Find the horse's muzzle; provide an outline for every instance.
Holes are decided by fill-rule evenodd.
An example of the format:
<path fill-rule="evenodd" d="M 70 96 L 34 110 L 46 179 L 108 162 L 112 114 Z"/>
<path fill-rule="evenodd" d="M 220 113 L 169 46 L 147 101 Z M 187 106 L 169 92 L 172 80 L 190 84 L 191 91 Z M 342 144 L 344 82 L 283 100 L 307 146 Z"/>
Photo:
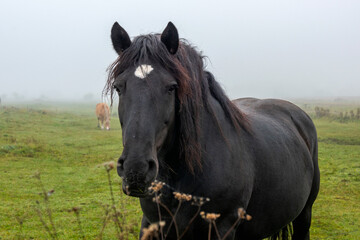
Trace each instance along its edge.
<path fill-rule="evenodd" d="M 151 159 L 145 161 L 135 160 L 126 159 L 122 157 L 119 158 L 117 169 L 118 174 L 123 180 L 123 189 L 124 193 L 130 196 L 143 197 L 147 196 L 149 190 L 148 189 L 153 181 L 155 180 L 157 173 L 157 168 L 155 160 Z"/>

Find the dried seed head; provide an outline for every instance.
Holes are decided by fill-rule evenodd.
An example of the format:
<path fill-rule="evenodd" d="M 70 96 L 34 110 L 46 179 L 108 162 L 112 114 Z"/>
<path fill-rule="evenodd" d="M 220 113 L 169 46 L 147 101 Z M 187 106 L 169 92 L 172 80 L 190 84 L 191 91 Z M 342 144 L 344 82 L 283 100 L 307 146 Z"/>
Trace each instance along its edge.
<path fill-rule="evenodd" d="M 220 214 L 212 213 L 207 213 L 206 216 L 207 219 L 211 220 L 215 220 L 220 217 Z"/>
<path fill-rule="evenodd" d="M 165 226 L 165 222 L 164 221 L 160 221 L 162 222 L 150 224 L 148 228 L 144 228 L 142 229 L 143 233 L 141 240 L 152 239 L 153 237 L 157 238 L 158 236 L 159 227 L 161 227 Z"/>
<path fill-rule="evenodd" d="M 174 196 L 174 198 L 180 201 L 188 201 L 192 200 L 193 197 L 191 196 L 193 195 L 176 192 L 173 192 Z"/>
<path fill-rule="evenodd" d="M 159 226 L 158 223 L 154 223 L 150 225 L 149 228 L 150 231 L 158 231 L 159 230 Z"/>
<path fill-rule="evenodd" d="M 155 180 L 156 181 L 152 182 L 150 187 L 149 188 L 150 191 L 155 192 L 159 192 L 165 184 L 166 183 L 162 182 Z"/>
<path fill-rule="evenodd" d="M 72 211 L 76 213 L 76 212 L 80 211 L 80 208 L 78 207 L 74 207 L 73 206 Z"/>
<path fill-rule="evenodd" d="M 253 218 L 249 215 L 245 213 L 247 212 L 245 211 L 244 208 L 239 208 L 238 211 L 238 217 L 242 219 L 247 219 L 245 220 L 249 221 Z"/>
<path fill-rule="evenodd" d="M 103 165 L 107 171 L 109 171 L 113 169 L 114 169 L 115 165 L 115 162 L 114 161 L 110 161 L 110 162 L 103 163 Z"/>
<path fill-rule="evenodd" d="M 125 193 L 128 195 L 130 195 L 129 186 L 127 184 L 125 187 Z"/>
<path fill-rule="evenodd" d="M 47 192 L 48 197 L 49 196 L 51 196 L 54 192 L 56 190 L 53 189 Z"/>
<path fill-rule="evenodd" d="M 205 202 L 209 202 L 210 200 L 209 198 L 199 197 L 193 196 L 192 199 L 192 203 L 190 204 L 194 205 L 199 206 L 199 207 L 203 205 Z"/>
<path fill-rule="evenodd" d="M 67 210 L 67 212 L 70 212 L 79 213 L 79 212 L 81 208 L 79 207 L 72 207 L 72 208 Z"/>
<path fill-rule="evenodd" d="M 200 212 L 201 217 L 206 220 L 210 222 L 213 221 L 214 221 L 221 216 L 219 215 L 221 214 L 213 213 L 206 213 L 202 211 L 203 212 Z"/>
<path fill-rule="evenodd" d="M 246 213 L 244 209 L 243 208 L 239 208 L 238 211 L 238 217 L 242 219 L 245 219 L 245 215 Z"/>

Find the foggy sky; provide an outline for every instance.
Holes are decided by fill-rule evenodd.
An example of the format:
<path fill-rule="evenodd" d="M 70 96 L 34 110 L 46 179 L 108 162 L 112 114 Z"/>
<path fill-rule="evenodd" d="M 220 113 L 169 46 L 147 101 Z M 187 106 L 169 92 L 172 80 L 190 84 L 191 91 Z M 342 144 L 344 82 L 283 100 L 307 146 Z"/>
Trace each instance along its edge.
<path fill-rule="evenodd" d="M 172 21 L 178 29 L 180 37 L 185 38 L 195 45 L 209 58 L 208 67 L 214 74 L 231 98 L 243 97 L 280 98 L 355 96 L 360 96 L 360 1 L 355 0 L 269 1 L 214 1 L 210 0 L 202 1 L 187 0 L 177 1 L 125 1 L 63 0 L 59 1 L 39 0 L 0 0 L 0 95 L 3 99 L 18 98 L 32 99 L 42 97 L 49 99 L 81 99 L 88 93 L 99 99 L 107 76 L 106 69 L 117 57 L 111 45 L 110 30 L 112 25 L 116 20 L 132 37 L 142 34 L 163 31 L 168 21 Z"/>

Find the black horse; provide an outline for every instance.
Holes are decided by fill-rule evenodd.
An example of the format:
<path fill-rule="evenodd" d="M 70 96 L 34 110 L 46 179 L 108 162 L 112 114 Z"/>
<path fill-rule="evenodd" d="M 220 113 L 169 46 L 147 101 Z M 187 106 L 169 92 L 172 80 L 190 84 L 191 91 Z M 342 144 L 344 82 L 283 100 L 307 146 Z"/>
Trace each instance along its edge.
<path fill-rule="evenodd" d="M 118 174 L 123 178 L 123 191 L 129 195 L 139 197 L 143 212 L 142 229 L 159 220 L 157 204 L 153 200 L 149 187 L 155 179 L 167 184 L 161 191 L 161 202 L 173 213 L 179 204 L 172 196 L 172 191 L 177 191 L 197 196 L 209 197 L 210 201 L 201 207 L 206 212 L 221 213 L 216 222 L 218 233 L 213 230 L 211 238 L 222 236 L 230 229 L 227 239 L 260 239 L 275 235 L 292 223 L 292 239 L 309 239 L 312 206 L 318 193 L 320 180 L 317 156 L 317 137 L 315 128 L 309 116 L 296 106 L 286 101 L 271 99 L 263 100 L 248 98 L 230 101 L 210 72 L 204 70 L 203 56 L 185 40 L 179 40 L 178 33 L 174 25 L 170 22 L 162 33 L 137 36 L 131 41 L 125 30 L 117 22 L 113 26 L 111 32 L 112 43 L 119 57 L 109 68 L 109 76 L 105 91 L 113 96 L 115 89 L 118 93 L 119 101 L 118 111 L 121 124 L 124 150 L 118 161 Z M 208 239 L 208 223 L 198 215 L 189 227 L 188 225 L 197 208 L 188 203 L 183 203 L 176 217 L 177 230 L 173 223 L 166 239 L 174 239 L 188 227 L 188 230 L 182 239 Z M 239 221 L 235 228 L 231 227 L 238 218 L 238 208 L 244 208 L 252 217 L 252 221 Z M 161 218 L 166 221 L 165 233 L 171 219 L 167 211 L 161 208 Z"/>

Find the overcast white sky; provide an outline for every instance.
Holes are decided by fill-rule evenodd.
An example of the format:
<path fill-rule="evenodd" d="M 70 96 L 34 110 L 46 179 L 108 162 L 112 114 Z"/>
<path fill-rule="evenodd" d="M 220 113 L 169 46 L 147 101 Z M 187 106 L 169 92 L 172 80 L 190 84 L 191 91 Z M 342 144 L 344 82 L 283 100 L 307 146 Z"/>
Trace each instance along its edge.
<path fill-rule="evenodd" d="M 141 34 L 153 32 L 161 32 L 170 20 L 177 26 L 180 36 L 187 39 L 207 55 L 211 62 L 208 67 L 232 98 L 251 96 L 263 98 L 271 97 L 282 98 L 352 96 L 360 96 L 360 0 L 339 0 L 265 1 L 209 0 L 205 1 L 185 0 L 144 1 L 46 0 L 0 0 L 0 95 L 4 100 L 13 97 L 32 99 L 45 96 L 51 99 L 82 99 L 85 94 L 91 93 L 99 99 L 106 79 L 106 67 L 117 58 L 110 41 L 110 28 L 116 20 L 125 28 L 131 37 Z"/>

